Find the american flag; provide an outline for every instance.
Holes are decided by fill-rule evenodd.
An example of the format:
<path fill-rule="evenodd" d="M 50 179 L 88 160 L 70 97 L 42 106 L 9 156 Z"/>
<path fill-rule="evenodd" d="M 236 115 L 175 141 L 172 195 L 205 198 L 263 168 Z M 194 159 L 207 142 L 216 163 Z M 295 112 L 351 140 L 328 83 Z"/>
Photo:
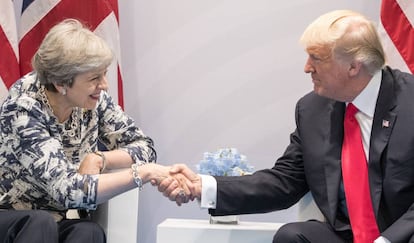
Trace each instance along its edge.
<path fill-rule="evenodd" d="M 16 16 L 19 21 L 18 28 L 18 46 L 13 53 L 20 53 L 16 55 L 19 65 L 18 77 L 32 71 L 31 63 L 31 59 L 44 37 L 51 27 L 66 18 L 74 18 L 78 19 L 106 41 L 113 50 L 115 54 L 116 59 L 108 69 L 107 76 L 109 84 L 109 92 L 114 99 L 117 100 L 119 105 L 123 108 L 123 94 L 120 55 L 118 3 L 117 0 L 20 0 L 21 4 L 21 11 L 14 11 L 12 1 L 10 0 L 1 0 L 0 9 L 1 22 L 4 14 L 9 15 L 15 12 L 21 13 L 21 16 Z M 17 79 L 14 72 L 12 77 L 7 80 L 4 80 L 0 62 L 0 74 L 7 89 Z M 7 39 L 0 38 L 0 48 L 4 48 L 2 43 L 14 43 L 12 38 L 8 37 Z M 11 9 L 7 9 L 2 6 L 7 2 Z M 10 19 L 10 26 L 13 25 L 14 14 Z M 6 72 L 5 77 L 12 75 Z M 16 30 L 16 23 L 13 28 Z M 0 87 L 0 96 L 1 92 L 2 87 Z M 15 3 L 14 6 L 19 6 Z"/>
<path fill-rule="evenodd" d="M 382 39 L 387 57 L 387 63 L 391 66 L 402 70 L 408 72 L 414 73 L 414 0 L 382 0 L 380 25 L 378 29 Z"/>
<path fill-rule="evenodd" d="M 18 42 L 17 29 L 14 8 L 12 0 L 0 0 L 0 51 L 1 55 L 0 62 L 0 101 L 6 97 L 8 88 L 20 77 L 19 65 Z"/>

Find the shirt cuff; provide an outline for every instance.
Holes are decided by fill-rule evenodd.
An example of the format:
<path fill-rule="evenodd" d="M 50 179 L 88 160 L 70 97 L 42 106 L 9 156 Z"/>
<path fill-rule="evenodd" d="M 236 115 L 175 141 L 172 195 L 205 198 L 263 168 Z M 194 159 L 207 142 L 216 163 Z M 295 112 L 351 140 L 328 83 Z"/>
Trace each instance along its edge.
<path fill-rule="evenodd" d="M 390 241 L 384 237 L 382 236 L 378 237 L 374 242 L 375 243 L 391 243 L 391 241 Z"/>
<path fill-rule="evenodd" d="M 216 208 L 217 194 L 217 183 L 216 179 L 212 176 L 208 175 L 200 175 L 202 183 L 201 199 L 200 206 L 201 208 L 214 209 Z"/>

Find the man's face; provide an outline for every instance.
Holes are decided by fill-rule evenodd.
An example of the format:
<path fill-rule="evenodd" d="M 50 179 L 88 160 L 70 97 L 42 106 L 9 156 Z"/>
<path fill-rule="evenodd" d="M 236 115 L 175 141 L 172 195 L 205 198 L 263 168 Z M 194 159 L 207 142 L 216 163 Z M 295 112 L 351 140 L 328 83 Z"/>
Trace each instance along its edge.
<path fill-rule="evenodd" d="M 314 92 L 321 96 L 322 96 L 340 101 L 349 101 L 349 98 L 352 91 L 348 72 L 350 64 L 343 60 L 334 57 L 330 50 L 326 48 L 318 48 L 307 48 L 308 58 L 304 68 L 305 73 L 310 73 L 311 75 L 314 86 Z"/>

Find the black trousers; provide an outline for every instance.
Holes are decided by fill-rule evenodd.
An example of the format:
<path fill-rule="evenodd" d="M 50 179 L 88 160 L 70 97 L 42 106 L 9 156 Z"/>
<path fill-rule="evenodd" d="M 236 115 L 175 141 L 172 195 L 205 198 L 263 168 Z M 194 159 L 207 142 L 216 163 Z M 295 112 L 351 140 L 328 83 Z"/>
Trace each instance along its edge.
<path fill-rule="evenodd" d="M 338 232 L 333 230 L 333 228 L 329 224 L 314 220 L 310 220 L 312 221 L 289 223 L 284 225 L 278 230 L 273 239 L 273 243 L 352 243 L 352 233 L 350 230 Z M 410 243 L 414 243 L 414 235 L 404 242 Z"/>
<path fill-rule="evenodd" d="M 14 210 L 10 210 L 6 211 L 0 211 L 0 242 L 3 243 L 83 243 L 106 243 L 106 238 L 104 230 L 97 224 L 87 219 L 65 219 L 59 222 L 56 222 L 51 214 L 45 211 L 39 210 L 30 210 L 26 211 Z"/>
<path fill-rule="evenodd" d="M 273 239 L 273 243 L 352 243 L 352 233 L 350 230 L 341 232 L 334 231 L 334 229 L 327 223 L 314 220 L 309 221 L 290 223 L 284 225 L 278 230 Z"/>

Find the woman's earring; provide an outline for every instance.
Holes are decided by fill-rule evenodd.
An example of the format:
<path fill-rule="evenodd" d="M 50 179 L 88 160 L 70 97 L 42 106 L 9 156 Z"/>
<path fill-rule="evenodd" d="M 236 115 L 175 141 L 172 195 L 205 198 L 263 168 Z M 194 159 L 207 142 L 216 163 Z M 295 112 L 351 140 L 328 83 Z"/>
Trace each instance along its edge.
<path fill-rule="evenodd" d="M 63 88 L 61 91 L 61 93 L 64 97 L 65 96 L 67 92 L 66 89 L 67 88 Z"/>

